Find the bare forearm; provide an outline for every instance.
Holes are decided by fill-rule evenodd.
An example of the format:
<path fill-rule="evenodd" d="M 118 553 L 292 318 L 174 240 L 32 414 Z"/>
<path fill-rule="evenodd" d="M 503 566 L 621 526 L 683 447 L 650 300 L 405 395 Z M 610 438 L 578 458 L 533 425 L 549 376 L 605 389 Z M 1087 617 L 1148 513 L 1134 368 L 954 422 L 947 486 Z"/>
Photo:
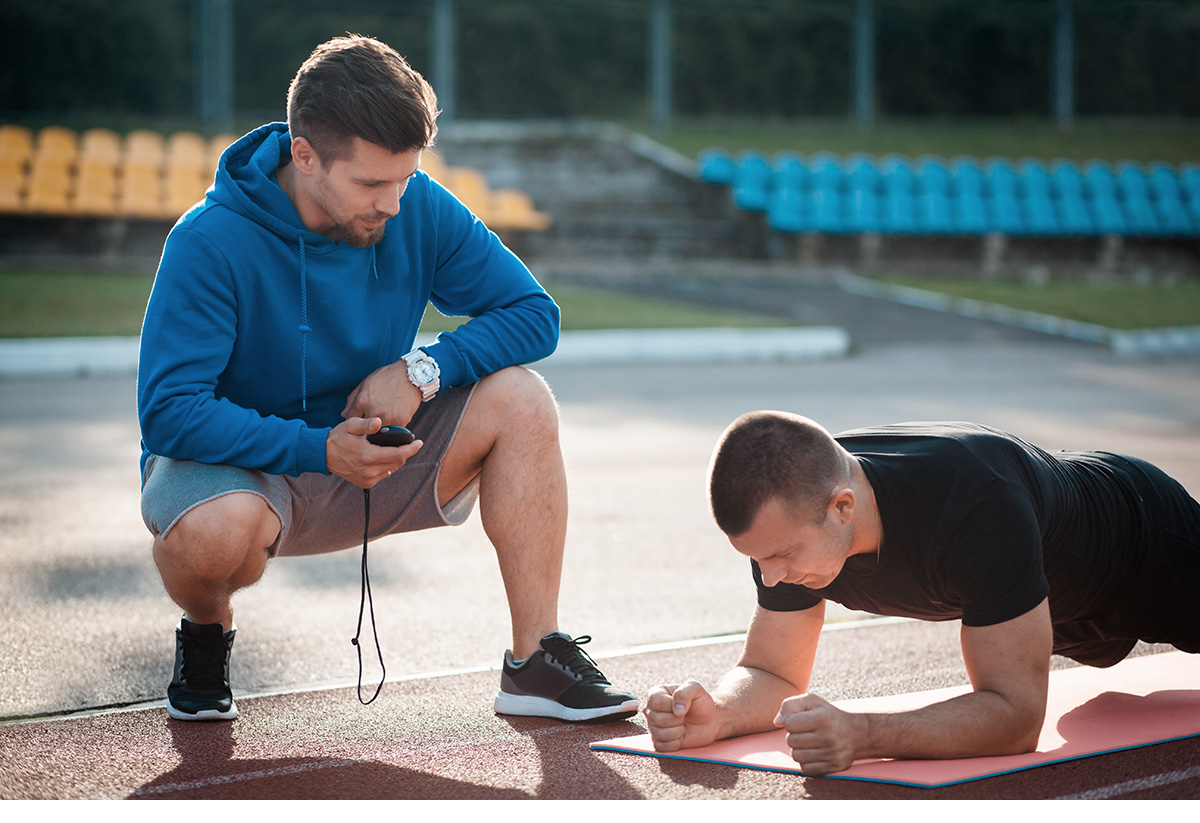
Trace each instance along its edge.
<path fill-rule="evenodd" d="M 719 724 L 718 740 L 776 729 L 775 721 L 782 701 L 803 691 L 803 685 L 794 684 L 785 679 L 758 668 L 738 666 L 724 676 L 714 692 L 717 719 Z"/>
<path fill-rule="evenodd" d="M 913 759 L 932 759 L 1015 754 L 1030 751 L 1036 747 L 1044 714 L 1028 709 L 1023 710 L 996 692 L 981 691 L 968 694 L 915 711 L 890 714 L 855 714 L 859 743 L 855 749 L 855 758 L 882 757 Z"/>

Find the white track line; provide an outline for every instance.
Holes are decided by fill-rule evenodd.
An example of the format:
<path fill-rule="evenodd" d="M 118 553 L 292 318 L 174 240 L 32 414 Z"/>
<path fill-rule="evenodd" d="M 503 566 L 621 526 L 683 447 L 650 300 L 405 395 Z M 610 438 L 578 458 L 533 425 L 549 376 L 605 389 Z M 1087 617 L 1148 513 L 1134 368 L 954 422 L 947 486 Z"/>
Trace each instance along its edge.
<path fill-rule="evenodd" d="M 624 649 L 596 653 L 592 656 L 597 660 L 714 645 L 745 642 L 745 632 L 687 640 L 635 646 Z M 131 705 L 111 708 L 94 708 L 30 718 L 8 720 L 4 725 L 18 725 L 28 723 L 51 722 L 162 708 L 165 704 L 165 698 Z M 338 690 L 357 687 L 357 681 L 321 683 L 302 687 L 292 687 L 252 692 L 236 692 L 235 696 L 238 700 Z M 385 683 L 395 683 L 428 680 L 482 673 L 490 671 L 499 671 L 500 665 L 493 664 L 388 677 Z M 907 618 L 868 617 L 825 624 L 822 631 L 832 631 L 913 621 Z"/>
<path fill-rule="evenodd" d="M 1139 791 L 1173 784 L 1200 777 L 1200 765 L 1188 769 L 1175 771 L 1136 779 L 1071 795 L 1055 798 L 1061 800 L 1097 800 L 1108 799 Z"/>

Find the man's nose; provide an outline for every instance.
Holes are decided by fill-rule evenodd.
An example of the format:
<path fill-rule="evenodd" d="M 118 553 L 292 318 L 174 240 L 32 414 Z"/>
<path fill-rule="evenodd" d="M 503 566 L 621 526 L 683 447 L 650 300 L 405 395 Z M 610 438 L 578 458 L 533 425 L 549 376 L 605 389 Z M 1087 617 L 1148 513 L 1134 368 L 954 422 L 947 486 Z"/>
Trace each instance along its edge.
<path fill-rule="evenodd" d="M 777 562 L 766 565 L 759 563 L 764 585 L 772 587 L 782 581 L 785 575 L 785 570 L 782 564 Z"/>
<path fill-rule="evenodd" d="M 378 211 L 393 217 L 398 213 L 400 200 L 406 188 L 406 184 L 400 184 L 394 189 L 389 189 L 376 206 Z"/>

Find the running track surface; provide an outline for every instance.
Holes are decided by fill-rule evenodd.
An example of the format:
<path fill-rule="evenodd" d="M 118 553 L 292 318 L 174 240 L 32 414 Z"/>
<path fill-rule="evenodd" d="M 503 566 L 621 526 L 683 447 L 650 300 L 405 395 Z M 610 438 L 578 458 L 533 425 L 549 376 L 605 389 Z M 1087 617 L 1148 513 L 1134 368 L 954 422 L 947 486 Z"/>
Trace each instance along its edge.
<path fill-rule="evenodd" d="M 240 698 L 240 718 L 230 723 L 184 723 L 168 719 L 160 707 L 0 727 L 0 746 L 5 752 L 0 791 L 4 798 L 505 800 L 510 799 L 1016 799 L 1200 799 L 1200 740 L 1192 739 L 1075 761 L 938 789 L 925 789 L 790 775 L 589 750 L 590 741 L 645 731 L 643 718 L 573 725 L 538 719 L 498 717 L 489 710 L 499 675 L 487 670 L 388 682 L 371 706 L 360 705 L 353 687 Z M 823 640 L 813 690 L 835 699 L 876 694 L 899 683 L 916 690 L 963 681 L 955 666 L 955 626 L 886 621 L 827 632 Z M 645 691 L 667 672 L 686 672 L 710 683 L 728 667 L 741 645 L 726 641 L 672 649 L 658 649 L 603 659 L 602 664 L 614 679 Z"/>

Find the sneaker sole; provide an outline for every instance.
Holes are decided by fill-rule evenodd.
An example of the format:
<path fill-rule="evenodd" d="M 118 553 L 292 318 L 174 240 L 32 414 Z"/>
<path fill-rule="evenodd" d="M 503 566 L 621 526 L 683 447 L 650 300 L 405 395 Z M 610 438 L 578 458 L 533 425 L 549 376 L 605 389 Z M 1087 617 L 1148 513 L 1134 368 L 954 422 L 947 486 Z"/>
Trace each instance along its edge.
<path fill-rule="evenodd" d="M 168 716 L 174 719 L 185 721 L 226 721 L 236 719 L 238 712 L 235 702 L 230 709 L 224 712 L 213 709 L 192 713 L 185 712 L 177 709 L 168 701 L 166 705 Z"/>
<path fill-rule="evenodd" d="M 628 717 L 636 714 L 639 708 L 639 703 L 636 697 L 616 705 L 582 709 L 568 707 L 547 698 L 527 695 L 514 695 L 501 691 L 496 696 L 494 703 L 494 710 L 497 714 L 517 716 L 544 717 L 573 722 L 604 718 Z"/>

